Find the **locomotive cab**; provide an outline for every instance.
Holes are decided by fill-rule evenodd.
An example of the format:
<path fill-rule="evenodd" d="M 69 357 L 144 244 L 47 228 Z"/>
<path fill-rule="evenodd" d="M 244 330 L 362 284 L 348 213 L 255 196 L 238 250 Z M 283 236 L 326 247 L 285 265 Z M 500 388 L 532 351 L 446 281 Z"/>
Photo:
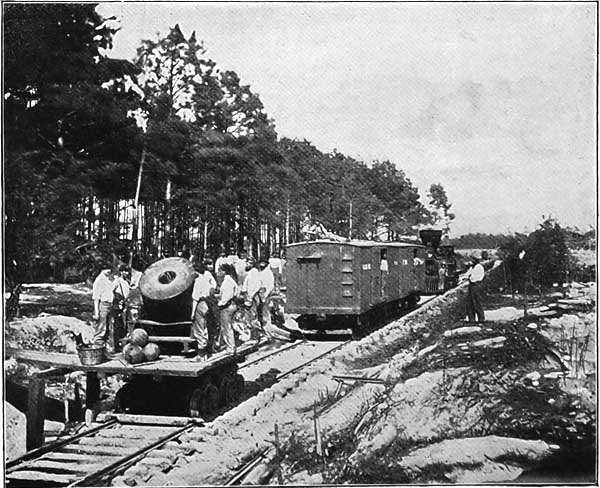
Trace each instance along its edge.
<path fill-rule="evenodd" d="M 429 294 L 435 294 L 442 293 L 455 286 L 458 282 L 458 275 L 454 250 L 454 246 L 448 245 L 440 245 L 442 234 L 442 230 L 428 229 L 419 231 L 420 238 L 423 244 L 427 249 L 427 257 L 425 267 L 425 292 Z"/>

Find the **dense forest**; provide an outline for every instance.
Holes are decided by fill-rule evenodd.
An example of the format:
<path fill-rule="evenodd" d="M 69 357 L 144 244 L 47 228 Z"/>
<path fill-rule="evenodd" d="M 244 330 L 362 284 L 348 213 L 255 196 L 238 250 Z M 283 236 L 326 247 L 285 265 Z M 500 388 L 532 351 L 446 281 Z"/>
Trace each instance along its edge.
<path fill-rule="evenodd" d="M 500 234 L 470 233 L 461 236 L 457 238 L 448 239 L 447 242 L 459 249 L 475 250 L 480 249 L 490 250 L 497 249 L 501 249 L 511 245 L 515 240 L 524 241 L 528 238 L 528 233 Z M 566 227 L 560 230 L 569 249 L 596 250 L 596 231 L 592 228 L 584 232 L 577 228 Z M 548 220 L 554 222 L 553 219 L 543 219 L 542 228 Z"/>
<path fill-rule="evenodd" d="M 142 42 L 133 61 L 108 58 L 118 19 L 100 17 L 93 4 L 8 4 L 4 6 L 5 81 L 4 86 L 5 257 L 7 278 L 13 283 L 41 279 L 65 279 L 67 274 L 85 275 L 106 264 L 112 254 L 132 258 L 135 266 L 140 268 L 160 257 L 179 253 L 214 254 L 229 247 L 256 255 L 279 253 L 285 244 L 299 239 L 305 222 L 319 222 L 330 232 L 353 238 L 394 239 L 401 235 L 414 234 L 417 226 L 439 224 L 447 229 L 453 216 L 442 184 L 432 184 L 424 204 L 406 174 L 390 161 L 361 162 L 339 152 L 325 153 L 306 140 L 280 138 L 258 95 L 235 72 L 220 70 L 194 32 L 187 39 L 177 25 L 166 35 Z"/>

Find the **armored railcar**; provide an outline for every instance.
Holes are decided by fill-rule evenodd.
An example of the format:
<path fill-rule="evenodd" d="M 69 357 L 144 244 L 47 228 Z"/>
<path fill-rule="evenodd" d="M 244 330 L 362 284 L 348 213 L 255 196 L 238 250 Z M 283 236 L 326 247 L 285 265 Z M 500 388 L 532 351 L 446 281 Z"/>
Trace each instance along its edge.
<path fill-rule="evenodd" d="M 342 242 L 327 240 L 294 243 L 287 246 L 287 293 L 286 312 L 300 314 L 298 320 L 300 327 L 308 329 L 361 329 L 394 316 L 401 308 L 413 306 L 418 302 L 420 292 L 425 289 L 425 247 L 417 244 L 375 242 L 371 241 L 352 241 Z"/>

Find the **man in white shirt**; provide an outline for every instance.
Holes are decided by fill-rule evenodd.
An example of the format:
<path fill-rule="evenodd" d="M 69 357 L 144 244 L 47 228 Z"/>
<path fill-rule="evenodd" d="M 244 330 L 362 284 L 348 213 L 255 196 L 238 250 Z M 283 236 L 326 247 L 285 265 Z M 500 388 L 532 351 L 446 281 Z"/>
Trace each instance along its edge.
<path fill-rule="evenodd" d="M 213 266 L 212 258 L 205 258 L 202 262 L 202 266 L 200 267 L 200 271 L 208 280 L 212 288 L 215 289 L 217 288 L 217 283 L 215 278 L 212 272 Z"/>
<path fill-rule="evenodd" d="M 256 294 L 260 288 L 260 281 L 259 270 L 256 268 L 255 263 L 253 258 L 248 258 L 246 265 L 246 275 L 241 288 L 242 293 L 246 296 L 246 300 L 252 302 Z"/>
<path fill-rule="evenodd" d="M 242 286 L 245 281 L 247 273 L 247 269 L 248 259 L 246 251 L 242 251 L 238 260 L 234 263 L 234 267 L 236 272 L 238 285 Z"/>
<path fill-rule="evenodd" d="M 126 264 L 121 264 L 117 275 L 113 284 L 112 321 L 112 328 L 109 322 L 109 347 L 118 352 L 121 348 L 120 340 L 126 336 L 125 319 L 125 305 L 131 291 L 130 278 L 131 280 L 131 273 L 129 268 Z"/>
<path fill-rule="evenodd" d="M 195 340 L 197 344 L 197 353 L 196 360 L 203 361 L 208 359 L 209 352 L 208 348 L 209 338 L 209 324 L 206 322 L 209 317 L 209 308 L 208 301 L 214 292 L 215 287 L 211 282 L 210 277 L 206 276 L 204 267 L 201 263 L 198 267 L 198 275 L 194 282 L 192 293 L 192 305 L 191 316 L 192 324 L 190 332 L 191 338 Z"/>
<path fill-rule="evenodd" d="M 112 269 L 103 269 L 97 276 L 93 284 L 92 293 L 92 298 L 94 307 L 93 318 L 95 320 L 93 337 L 92 342 L 95 344 L 101 344 L 105 343 L 107 336 L 109 324 L 111 319 L 112 305 L 114 297 L 114 285 L 115 277 Z"/>
<path fill-rule="evenodd" d="M 207 316 L 208 340 L 208 352 L 212 354 L 217 352 L 217 346 L 219 335 L 219 327 L 217 302 L 215 296 L 217 287 L 217 283 L 213 273 L 214 268 L 213 259 L 207 256 L 203 260 L 199 270 L 204 269 L 203 274 L 209 282 L 211 289 L 211 294 L 207 301 L 209 312 Z"/>
<path fill-rule="evenodd" d="M 485 275 L 485 270 L 477 257 L 472 257 L 473 265 L 467 272 L 464 277 L 469 283 L 468 315 L 470 323 L 476 321 L 481 322 L 485 321 L 485 317 L 481 302 L 481 285 Z"/>
<path fill-rule="evenodd" d="M 248 320 L 252 325 L 253 329 L 257 329 L 256 323 L 258 319 L 257 312 L 259 301 L 258 293 L 261 286 L 260 273 L 256 266 L 255 260 L 250 256 L 246 261 L 246 275 L 241 288 L 241 293 L 244 298 L 244 306 L 247 311 L 249 316 Z"/>
<path fill-rule="evenodd" d="M 240 259 L 236 252 L 235 248 L 231 247 L 230 249 L 229 247 L 229 253 L 225 259 L 227 264 L 230 264 L 234 266 L 234 269 L 236 264 Z"/>
<path fill-rule="evenodd" d="M 277 256 L 269 258 L 269 265 L 273 273 L 275 282 L 275 288 L 280 290 L 281 285 L 281 281 L 283 269 L 283 260 L 280 253 L 278 258 Z"/>
<path fill-rule="evenodd" d="M 236 345 L 232 320 L 235 312 L 237 308 L 235 303 L 235 299 L 238 295 L 238 286 L 234 279 L 235 271 L 233 265 L 227 263 L 223 265 L 224 276 L 218 297 L 219 318 L 220 330 L 220 337 L 221 345 L 225 347 L 228 353 L 235 354 L 236 350 Z"/>
<path fill-rule="evenodd" d="M 272 271 L 269 266 L 268 259 L 262 257 L 259 261 L 259 272 L 258 276 L 259 280 L 258 303 L 257 308 L 257 315 L 263 329 L 264 330 L 266 325 L 270 323 L 270 308 L 268 302 L 268 300 L 274 288 L 274 276 Z"/>

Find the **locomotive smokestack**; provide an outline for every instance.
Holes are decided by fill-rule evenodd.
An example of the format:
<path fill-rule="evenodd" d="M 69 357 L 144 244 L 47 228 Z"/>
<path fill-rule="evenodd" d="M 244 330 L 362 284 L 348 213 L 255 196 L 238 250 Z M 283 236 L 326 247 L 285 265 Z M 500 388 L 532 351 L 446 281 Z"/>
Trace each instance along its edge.
<path fill-rule="evenodd" d="M 424 246 L 431 247 L 435 250 L 438 248 L 442 237 L 442 230 L 427 229 L 425 230 L 421 230 L 419 233 L 420 238 Z"/>

